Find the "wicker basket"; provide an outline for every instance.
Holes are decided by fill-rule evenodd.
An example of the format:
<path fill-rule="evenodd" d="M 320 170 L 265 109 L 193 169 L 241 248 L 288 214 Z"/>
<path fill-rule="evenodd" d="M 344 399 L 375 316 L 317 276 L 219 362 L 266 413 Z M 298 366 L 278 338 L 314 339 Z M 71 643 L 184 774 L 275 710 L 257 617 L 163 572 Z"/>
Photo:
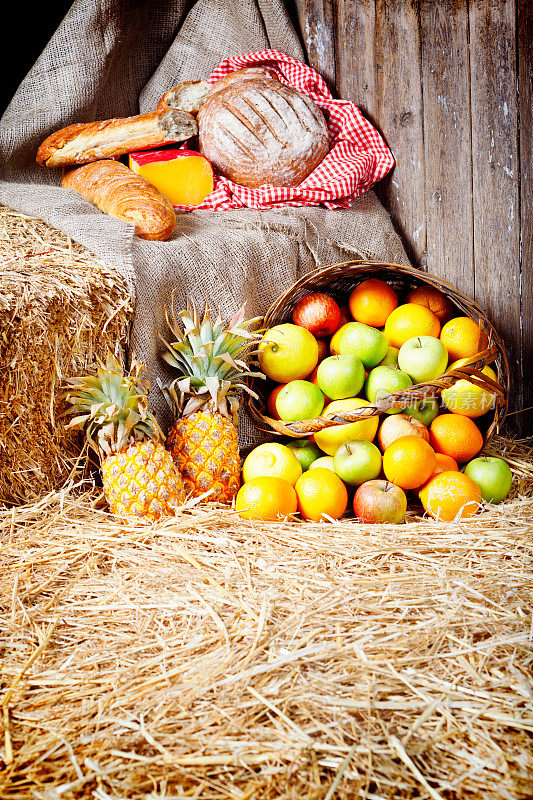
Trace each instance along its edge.
<path fill-rule="evenodd" d="M 277 299 L 264 316 L 264 329 L 291 320 L 294 307 L 300 298 L 309 293 L 326 292 L 342 303 L 346 303 L 346 299 L 357 284 L 371 277 L 384 279 L 395 288 L 401 302 L 409 290 L 424 284 L 437 288 L 451 300 L 461 315 L 469 316 L 477 322 L 488 336 L 488 347 L 472 357 L 463 365 L 430 382 L 418 384 L 390 395 L 368 406 L 330 418 L 321 417 L 289 423 L 274 419 L 265 414 L 267 396 L 272 387 L 271 382 L 253 381 L 253 387 L 260 399 L 248 401 L 249 412 L 256 427 L 274 434 L 292 437 L 302 437 L 314 434 L 324 428 L 356 421 L 377 415 L 393 407 L 405 408 L 426 397 L 438 397 L 443 390 L 463 378 L 495 394 L 496 398 L 494 409 L 479 419 L 485 442 L 498 431 L 506 414 L 509 389 L 509 368 L 503 343 L 481 307 L 473 300 L 443 280 L 408 266 L 376 261 L 351 261 L 319 268 L 305 275 Z M 495 365 L 497 383 L 480 371 L 488 364 Z"/>

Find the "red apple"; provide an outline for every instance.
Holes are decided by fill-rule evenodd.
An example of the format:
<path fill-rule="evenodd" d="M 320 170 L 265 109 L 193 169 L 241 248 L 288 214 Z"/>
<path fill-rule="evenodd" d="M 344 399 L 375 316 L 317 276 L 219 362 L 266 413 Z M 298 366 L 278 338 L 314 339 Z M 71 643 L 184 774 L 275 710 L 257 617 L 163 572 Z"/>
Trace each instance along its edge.
<path fill-rule="evenodd" d="M 338 308 L 340 308 L 340 319 L 338 325 L 340 327 L 345 324 L 354 321 L 352 316 L 348 305 L 342 305 Z"/>
<path fill-rule="evenodd" d="M 279 420 L 280 416 L 277 411 L 276 406 L 276 401 L 277 397 L 280 391 L 287 385 L 283 383 L 277 385 L 272 391 L 269 396 L 267 403 L 267 409 L 269 414 L 271 418 Z"/>
<path fill-rule="evenodd" d="M 323 338 L 317 338 L 318 350 L 318 362 L 322 361 L 324 358 L 329 357 L 330 353 L 330 340 Z"/>
<path fill-rule="evenodd" d="M 328 295 L 323 293 L 313 293 L 305 296 L 298 301 L 293 311 L 293 323 L 307 329 L 316 337 L 325 337 L 330 335 L 337 329 L 340 318 L 340 310 L 338 305 L 335 300 Z"/>
<path fill-rule="evenodd" d="M 383 452 L 394 440 L 403 436 L 419 436 L 429 443 L 429 431 L 427 427 L 414 417 L 402 413 L 388 416 L 384 420 L 378 432 L 378 443 Z"/>
<path fill-rule="evenodd" d="M 404 490 L 387 480 L 383 479 L 374 479 L 361 484 L 354 495 L 353 506 L 355 514 L 361 522 L 370 523 L 399 523 L 404 521 L 407 506 L 407 499 Z"/>

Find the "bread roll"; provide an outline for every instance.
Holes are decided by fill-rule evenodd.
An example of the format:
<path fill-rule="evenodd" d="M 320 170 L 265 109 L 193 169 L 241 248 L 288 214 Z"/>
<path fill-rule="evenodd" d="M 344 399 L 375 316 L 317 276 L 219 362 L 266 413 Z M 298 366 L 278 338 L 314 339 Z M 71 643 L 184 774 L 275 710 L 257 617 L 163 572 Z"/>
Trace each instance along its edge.
<path fill-rule="evenodd" d="M 120 220 L 135 224 L 135 233 L 142 238 L 152 240 L 166 240 L 172 235 L 176 221 L 175 212 L 169 201 L 151 184 L 143 178 L 135 174 L 120 162 L 109 160 L 98 160 L 84 165 L 64 168 L 61 186 L 74 190 L 99 208 L 103 212 Z"/>
<path fill-rule="evenodd" d="M 189 113 L 175 109 L 166 109 L 141 115 L 82 124 L 77 123 L 55 132 L 44 141 L 39 148 L 36 158 L 37 162 L 50 167 L 83 164 L 104 158 L 117 157 L 131 152 L 186 140 L 197 133 L 196 121 Z"/>
<path fill-rule="evenodd" d="M 270 71 L 263 68 L 251 68 L 230 74 L 216 84 L 198 113 L 199 149 L 221 174 L 246 187 L 253 188 L 265 183 L 289 187 L 299 185 L 323 159 L 329 150 L 329 138 L 327 126 L 321 110 L 311 99 L 291 87 L 280 83 Z"/>

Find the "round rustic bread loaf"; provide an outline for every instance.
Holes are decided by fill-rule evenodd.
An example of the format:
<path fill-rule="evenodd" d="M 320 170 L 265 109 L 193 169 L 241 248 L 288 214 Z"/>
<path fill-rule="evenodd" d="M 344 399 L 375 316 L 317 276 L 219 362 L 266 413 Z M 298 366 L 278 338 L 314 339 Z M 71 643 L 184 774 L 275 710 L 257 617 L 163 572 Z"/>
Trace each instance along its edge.
<path fill-rule="evenodd" d="M 199 149 L 221 174 L 241 185 L 254 189 L 264 183 L 289 187 L 299 185 L 323 159 L 329 150 L 329 137 L 326 123 L 321 110 L 312 100 L 295 89 L 279 82 L 273 73 L 263 68 L 251 68 L 226 75 L 214 86 L 198 114 Z"/>

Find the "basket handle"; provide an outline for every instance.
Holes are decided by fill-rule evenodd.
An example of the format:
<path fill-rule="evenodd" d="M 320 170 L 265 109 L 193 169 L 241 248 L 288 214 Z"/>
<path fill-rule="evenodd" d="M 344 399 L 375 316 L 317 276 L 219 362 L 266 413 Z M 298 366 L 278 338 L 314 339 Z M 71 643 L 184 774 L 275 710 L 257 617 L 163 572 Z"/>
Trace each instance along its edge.
<path fill-rule="evenodd" d="M 482 373 L 481 369 L 499 354 L 498 346 L 494 345 L 469 358 L 462 366 L 449 371 L 440 377 L 431 381 L 415 385 L 406 389 L 395 392 L 370 405 L 342 413 L 331 418 L 323 416 L 311 419 L 292 422 L 285 422 L 265 416 L 264 421 L 279 434 L 291 437 L 309 436 L 326 428 L 358 421 L 373 417 L 394 407 L 404 409 L 420 400 L 437 395 L 460 379 L 466 379 L 483 389 L 496 395 L 496 401 L 499 406 L 505 405 L 505 390 L 500 384 Z M 482 367 L 473 366 L 482 362 Z"/>

